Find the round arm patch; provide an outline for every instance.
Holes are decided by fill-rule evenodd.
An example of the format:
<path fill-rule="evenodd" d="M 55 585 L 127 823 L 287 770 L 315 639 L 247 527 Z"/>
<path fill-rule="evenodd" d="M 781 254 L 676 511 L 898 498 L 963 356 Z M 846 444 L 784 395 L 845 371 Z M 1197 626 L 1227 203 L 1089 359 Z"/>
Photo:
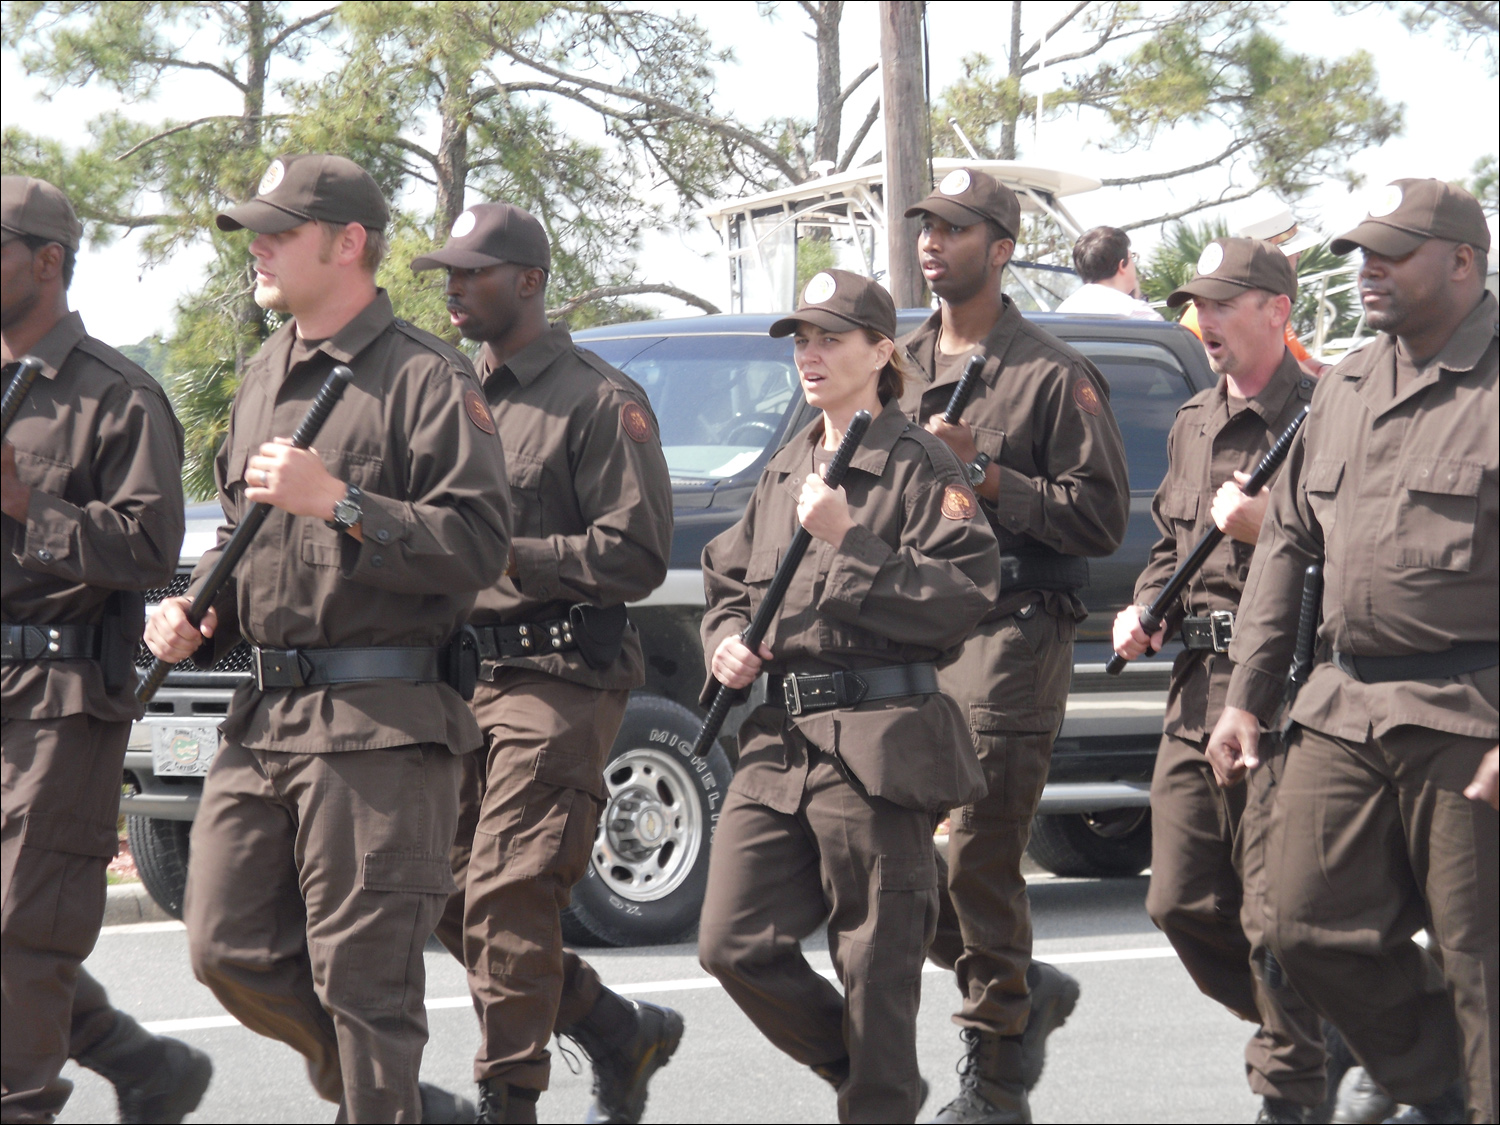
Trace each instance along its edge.
<path fill-rule="evenodd" d="M 645 443 L 650 439 L 652 432 L 649 417 L 645 409 L 637 402 L 628 402 L 621 409 L 621 427 L 629 438 L 638 443 Z"/>
<path fill-rule="evenodd" d="M 950 484 L 945 487 L 941 508 L 942 515 L 946 518 L 956 520 L 970 520 L 977 514 L 978 506 L 974 493 L 967 487 L 956 484 Z"/>

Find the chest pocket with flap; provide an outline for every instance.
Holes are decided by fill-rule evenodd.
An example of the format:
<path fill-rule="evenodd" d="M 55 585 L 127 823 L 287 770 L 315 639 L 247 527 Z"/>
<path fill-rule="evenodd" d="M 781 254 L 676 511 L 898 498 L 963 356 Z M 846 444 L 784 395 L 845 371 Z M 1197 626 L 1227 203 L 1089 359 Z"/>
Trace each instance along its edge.
<path fill-rule="evenodd" d="M 1312 513 L 1322 529 L 1325 544 L 1331 541 L 1335 522 L 1337 498 L 1345 468 L 1345 461 L 1335 458 L 1315 458 L 1309 466 L 1305 477 L 1304 490 Z"/>
<path fill-rule="evenodd" d="M 1396 566 L 1417 567 L 1464 572 L 1470 570 L 1483 469 L 1481 463 L 1447 458 L 1412 458 L 1401 465 L 1396 499 L 1395 528 Z"/>
<path fill-rule="evenodd" d="M 541 538 L 549 533 L 543 515 L 543 491 L 545 476 L 545 466 L 543 461 L 526 453 L 507 449 L 505 455 L 507 476 L 511 494 L 513 534 L 518 538 Z"/>
<path fill-rule="evenodd" d="M 1174 525 L 1185 524 L 1190 527 L 1196 523 L 1200 499 L 1198 491 L 1186 486 L 1172 486 L 1165 491 L 1159 505 L 1161 517 Z"/>

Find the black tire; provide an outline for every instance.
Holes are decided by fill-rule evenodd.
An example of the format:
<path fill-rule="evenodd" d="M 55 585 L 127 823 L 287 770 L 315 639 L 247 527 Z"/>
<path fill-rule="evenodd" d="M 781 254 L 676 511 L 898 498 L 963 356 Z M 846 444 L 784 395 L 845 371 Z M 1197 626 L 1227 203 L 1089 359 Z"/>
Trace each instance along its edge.
<path fill-rule="evenodd" d="M 705 891 L 712 835 L 734 770 L 718 744 L 701 760 L 690 752 L 702 719 L 687 708 L 660 696 L 638 693 L 632 695 L 605 772 L 609 797 L 601 817 L 592 859 L 584 878 L 573 888 L 571 905 L 561 914 L 564 937 L 572 944 L 626 946 L 670 944 L 691 940 L 695 934 Z M 657 823 L 660 816 L 661 833 L 653 838 Z"/>
<path fill-rule="evenodd" d="M 153 901 L 174 918 L 181 919 L 189 856 L 189 840 L 191 822 L 131 815 L 126 817 L 127 833 L 130 849 L 143 884 Z"/>
<path fill-rule="evenodd" d="M 1033 822 L 1027 852 L 1035 862 L 1058 876 L 1073 877 L 1127 877 L 1137 875 L 1150 865 L 1151 841 L 1150 811 L 1146 808 L 1123 808 L 1083 814 L 1038 815 Z"/>

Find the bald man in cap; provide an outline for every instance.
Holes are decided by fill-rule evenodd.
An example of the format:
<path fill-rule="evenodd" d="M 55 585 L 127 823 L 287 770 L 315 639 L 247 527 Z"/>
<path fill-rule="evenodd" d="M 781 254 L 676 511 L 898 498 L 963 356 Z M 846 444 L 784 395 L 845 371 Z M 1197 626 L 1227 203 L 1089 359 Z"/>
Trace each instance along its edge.
<path fill-rule="evenodd" d="M 1226 787 L 1266 767 L 1259 740 L 1277 710 L 1296 632 L 1303 570 L 1321 563 L 1325 576 L 1318 664 L 1296 698 L 1265 851 L 1266 940 L 1298 993 L 1340 1030 L 1373 1079 L 1409 1109 L 1409 1121 L 1494 1121 L 1497 1068 L 1497 858 L 1500 830 L 1493 804 L 1465 793 L 1500 735 L 1500 339 L 1496 299 L 1483 288 L 1490 237 L 1480 205 L 1468 192 L 1437 180 L 1401 179 L 1376 192 L 1364 222 L 1332 242 L 1335 253 L 1363 252 L 1359 289 L 1368 324 L 1380 334 L 1321 379 L 1309 417 L 1277 481 L 1237 618 L 1226 704 L 1206 751 Z M 1440 956 L 1434 958 L 1410 939 L 1425 926 Z"/>
<path fill-rule="evenodd" d="M 645 597 L 665 580 L 673 527 L 671 483 L 649 400 L 640 385 L 573 341 L 565 325 L 547 323 L 544 297 L 552 258 L 546 231 L 530 213 L 509 203 L 480 203 L 460 214 L 443 249 L 414 260 L 413 270 L 446 269 L 448 313 L 464 337 L 481 342 L 479 376 L 506 450 L 516 533 L 506 574 L 479 595 L 472 618 L 483 662 L 472 706 L 486 739 L 483 750 L 466 756 L 459 833 L 451 856 L 457 887 L 436 933 L 466 967 L 482 1032 L 475 1064 L 481 1122 L 533 1122 L 551 1071 L 547 1044 L 554 1031 L 579 1043 L 594 1065 L 593 1121 L 640 1121 L 650 1076 L 671 1058 L 684 1029 L 677 1011 L 612 993 L 588 964 L 563 947 L 560 913 L 591 860 L 605 788 L 603 770 L 632 690 L 646 683 L 641 642 L 623 607 Z"/>
<path fill-rule="evenodd" d="M 1171 942 L 1200 990 L 1258 1028 L 1246 1045 L 1245 1062 L 1251 1089 L 1263 1099 L 1259 1121 L 1302 1123 L 1325 1100 L 1325 1055 L 1319 1019 L 1265 962 L 1260 905 L 1264 828 L 1273 791 L 1269 767 L 1259 772 L 1252 790 L 1219 787 L 1204 751 L 1233 669 L 1226 654 L 1268 496 L 1246 497 L 1240 487 L 1269 448 L 1312 398 L 1315 385 L 1285 344 L 1284 330 L 1298 288 L 1289 258 L 1271 242 L 1223 237 L 1207 244 L 1198 261 L 1195 276 L 1168 297 L 1169 308 L 1192 302 L 1218 383 L 1180 406 L 1168 438 L 1168 470 L 1151 504 L 1160 535 L 1136 584 L 1135 603 L 1120 612 L 1114 626 L 1114 649 L 1129 660 L 1159 649 L 1169 633 L 1180 633 L 1184 647 L 1174 663 L 1164 727 L 1151 784 L 1152 856 L 1147 912 Z M 1226 534 L 1152 638 L 1139 627 L 1140 608 L 1151 603 L 1198 542 L 1215 526 Z"/>
<path fill-rule="evenodd" d="M 43 368 L 3 441 L 3 662 L 0 666 L 0 697 L 3 701 L 3 960 L 3 1035 L 0 1044 L 0 1120 L 49 1122 L 65 1105 L 73 1084 L 59 1075 L 69 1055 L 116 1085 L 121 1121 L 178 1121 L 198 1105 L 213 1072 L 208 1057 L 182 1043 L 148 1034 L 132 1017 L 113 1008 L 100 984 L 80 966 L 101 931 L 107 863 L 116 853 L 122 763 L 132 723 L 143 711 L 135 699 L 134 654 L 144 621 L 144 589 L 165 585 L 174 572 L 185 528 L 181 483 L 182 432 L 160 385 L 147 372 L 89 334 L 67 300 L 82 228 L 68 199 L 56 186 L 31 177 L 5 176 L 0 183 L 0 281 L 0 353 L 8 385 L 25 355 L 41 361 Z"/>
<path fill-rule="evenodd" d="M 963 1005 L 954 1016 L 968 1047 L 962 1093 L 935 1118 L 941 1122 L 1029 1122 L 1028 1090 L 1040 1078 L 1046 1037 L 1066 1020 L 1079 996 L 1078 982 L 1054 967 L 1031 961 L 1032 931 L 1022 860 L 1066 706 L 1077 625 L 1087 614 L 1078 592 L 1088 581 L 1088 557 L 1110 555 L 1121 543 L 1128 519 L 1129 489 L 1124 449 L 1103 376 L 1084 356 L 1028 321 L 1001 288 L 1002 274 L 1014 251 L 1021 210 L 1014 192 L 980 169 L 951 172 L 927 198 L 906 213 L 923 218 L 916 248 L 924 275 L 941 308 L 901 342 L 915 373 L 901 406 L 954 450 L 1000 543 L 1002 591 L 959 657 L 940 672 L 942 686 L 965 707 L 990 790 L 985 797 L 953 812 L 948 880 L 931 957 L 955 971 Z M 973 355 L 984 360 L 977 391 L 958 425 L 941 417 L 955 385 Z"/>
<path fill-rule="evenodd" d="M 509 550 L 509 502 L 502 445 L 467 359 L 441 340 L 398 319 L 374 276 L 385 247 L 386 203 L 372 176 L 346 157 L 297 153 L 273 161 L 254 198 L 217 216 L 221 231 L 251 230 L 257 304 L 288 316 L 246 368 L 214 468 L 224 515 L 218 544 L 196 567 L 190 594 L 205 581 L 230 535 L 256 503 L 273 509 L 200 629 L 186 621 L 187 597 L 166 599 L 148 624 L 147 643 L 162 660 L 212 662 L 242 637 L 253 646 L 255 676 L 235 692 L 194 825 L 184 912 L 193 971 L 241 1023 L 304 1054 L 315 1090 L 351 1122 L 473 1121 L 474 1105 L 417 1080 L 426 1038 L 424 948 L 454 887 L 447 858 L 456 828 L 461 757 L 483 741 L 468 705 L 478 659 L 463 630 L 477 593 L 497 581 Z M 287 441 L 336 364 L 348 366 L 353 377 L 309 450 Z"/>

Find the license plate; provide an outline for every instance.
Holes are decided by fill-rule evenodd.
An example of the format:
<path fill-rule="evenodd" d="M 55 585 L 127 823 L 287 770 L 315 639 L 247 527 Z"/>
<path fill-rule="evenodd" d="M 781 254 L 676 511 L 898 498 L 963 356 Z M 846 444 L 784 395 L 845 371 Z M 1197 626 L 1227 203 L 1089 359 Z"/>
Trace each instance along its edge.
<path fill-rule="evenodd" d="M 219 733 L 215 722 L 173 723 L 152 724 L 152 752 L 154 773 L 158 776 L 205 776 L 219 748 Z"/>

